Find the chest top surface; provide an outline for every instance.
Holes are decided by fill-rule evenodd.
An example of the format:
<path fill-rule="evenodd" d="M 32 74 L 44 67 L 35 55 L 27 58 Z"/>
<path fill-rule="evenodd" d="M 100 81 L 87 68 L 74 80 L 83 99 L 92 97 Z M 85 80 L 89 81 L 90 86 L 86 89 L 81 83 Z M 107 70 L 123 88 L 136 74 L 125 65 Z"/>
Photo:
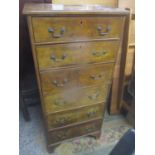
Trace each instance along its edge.
<path fill-rule="evenodd" d="M 53 4 L 37 3 L 27 3 L 24 5 L 23 14 L 32 15 L 47 15 L 64 14 L 103 14 L 120 15 L 124 15 L 129 14 L 129 11 L 125 9 L 119 8 L 112 8 L 106 7 L 102 5 L 69 5 L 57 4 Z"/>

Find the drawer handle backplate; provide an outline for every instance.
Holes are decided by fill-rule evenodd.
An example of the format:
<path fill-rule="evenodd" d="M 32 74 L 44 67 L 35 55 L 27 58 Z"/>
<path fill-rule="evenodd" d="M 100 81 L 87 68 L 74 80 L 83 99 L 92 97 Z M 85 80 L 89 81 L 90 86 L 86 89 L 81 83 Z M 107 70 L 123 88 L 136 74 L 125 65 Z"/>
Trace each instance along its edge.
<path fill-rule="evenodd" d="M 66 104 L 66 101 L 62 100 L 55 100 L 54 104 L 55 102 L 55 105 L 62 106 Z"/>
<path fill-rule="evenodd" d="M 57 87 L 63 87 L 67 82 L 68 84 L 68 79 L 66 77 L 65 80 L 64 78 L 62 82 L 58 82 L 57 80 L 53 80 L 52 83 Z"/>
<path fill-rule="evenodd" d="M 87 115 L 90 119 L 90 117 L 94 117 L 97 113 L 97 110 L 95 110 L 87 112 Z"/>
<path fill-rule="evenodd" d="M 100 95 L 99 91 L 95 93 L 89 96 L 88 95 L 89 99 L 93 100 L 98 99 L 96 98 Z"/>
<path fill-rule="evenodd" d="M 60 57 L 62 58 L 56 58 L 56 57 L 53 53 L 50 58 L 52 60 L 55 62 L 60 62 L 64 60 L 65 60 L 65 59 L 67 56 L 67 54 L 64 54 Z"/>
<path fill-rule="evenodd" d="M 69 136 L 68 133 L 64 132 L 66 133 L 63 132 L 61 132 L 57 134 L 58 139 L 62 140 L 67 138 Z"/>
<path fill-rule="evenodd" d="M 107 52 L 105 50 L 101 52 L 94 52 L 96 51 L 92 52 L 92 55 L 97 56 L 104 56 Z"/>
<path fill-rule="evenodd" d="M 58 99 L 56 100 L 55 100 L 54 104 L 57 106 L 63 106 L 72 104 L 72 103 L 64 100 Z"/>
<path fill-rule="evenodd" d="M 92 132 L 96 129 L 95 126 L 93 126 L 85 128 L 86 132 Z"/>
<path fill-rule="evenodd" d="M 48 32 L 51 33 L 53 38 L 60 38 L 64 35 L 65 29 L 63 26 L 60 30 L 60 34 L 55 34 L 54 30 L 55 31 L 54 29 L 50 27 L 49 29 L 48 27 Z"/>
<path fill-rule="evenodd" d="M 56 125 L 62 125 L 70 121 L 70 118 L 68 117 L 63 117 L 56 119 L 55 122 Z"/>
<path fill-rule="evenodd" d="M 108 25 L 106 28 L 105 32 L 102 32 L 102 27 L 100 26 L 97 27 L 97 29 L 99 33 L 100 36 L 103 36 L 108 35 L 109 31 L 110 33 L 111 27 Z"/>
<path fill-rule="evenodd" d="M 98 80 L 104 77 L 102 76 L 104 75 L 100 74 L 98 75 L 90 75 L 90 78 L 94 80 Z"/>

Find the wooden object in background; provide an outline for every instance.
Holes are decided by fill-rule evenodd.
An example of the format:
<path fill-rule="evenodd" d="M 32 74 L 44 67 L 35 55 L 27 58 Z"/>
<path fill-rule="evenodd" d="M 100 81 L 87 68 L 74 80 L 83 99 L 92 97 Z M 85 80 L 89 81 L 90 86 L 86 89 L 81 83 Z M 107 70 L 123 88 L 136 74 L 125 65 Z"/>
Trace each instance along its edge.
<path fill-rule="evenodd" d="M 23 116 L 25 120 L 25 121 L 29 121 L 30 119 L 30 117 L 28 109 L 23 97 L 20 91 L 19 98 L 19 105 L 20 109 L 22 112 Z"/>
<path fill-rule="evenodd" d="M 20 83 L 19 81 L 20 88 L 20 108 L 23 112 L 26 117 L 26 119 L 30 117 L 28 116 L 27 118 L 28 111 L 28 107 L 37 103 L 37 104 L 40 103 L 39 100 L 38 95 L 39 97 L 38 90 L 36 83 L 36 79 L 34 70 L 34 66 L 31 49 L 28 31 L 28 29 L 25 16 L 22 13 L 23 8 L 25 3 L 28 2 L 39 3 L 43 3 L 52 2 L 48 0 L 19 0 L 19 75 Z"/>
<path fill-rule="evenodd" d="M 135 45 L 135 19 L 133 15 L 130 23 L 130 32 L 129 43 L 129 47 L 134 47 Z"/>
<path fill-rule="evenodd" d="M 131 77 L 128 81 L 129 81 L 125 86 L 124 84 L 125 89 L 124 87 L 123 99 L 121 109 L 122 113 L 126 114 L 127 115 L 127 119 L 129 122 L 130 123 L 134 126 L 132 127 L 135 127 L 135 72 L 134 68 L 132 68 L 132 72 Z"/>
<path fill-rule="evenodd" d="M 121 64 L 120 62 L 121 58 L 119 58 L 119 55 L 117 61 L 115 68 L 113 79 L 112 89 L 111 94 L 109 110 L 110 114 L 115 114 L 119 113 L 121 108 L 122 102 L 122 96 L 124 87 L 129 81 L 131 77 L 133 66 L 134 68 L 134 63 L 135 45 L 135 21 L 134 16 L 135 18 L 134 7 L 134 0 L 119 0 L 118 3 L 118 7 L 124 8 L 131 8 L 131 14 L 130 27 L 129 40 L 128 49 L 125 66 L 125 70 L 124 75 L 119 74 L 121 73 L 120 68 L 121 68 Z M 121 80 L 119 79 L 123 76 L 124 76 L 123 80 Z"/>
<path fill-rule="evenodd" d="M 122 67 L 125 66 L 125 62 L 127 47 L 128 36 L 122 32 L 128 32 L 129 24 L 129 11 L 122 9 L 107 9 L 102 6 L 87 5 L 77 6 L 72 6 L 45 4 L 26 4 L 24 8 L 23 13 L 27 15 L 27 19 L 28 23 L 35 66 L 44 117 L 47 132 L 48 146 L 48 150 L 51 151 L 53 147 L 65 140 L 81 136 L 88 135 L 98 136 L 100 135 L 104 112 L 112 80 L 112 75 L 118 51 L 120 48 L 122 56 L 120 57 L 125 61 L 122 61 Z M 76 24 L 73 29 L 72 23 Z"/>
<path fill-rule="evenodd" d="M 135 51 L 134 47 L 129 47 L 127 54 L 127 58 L 125 59 L 127 59 L 126 63 L 125 72 L 125 77 L 124 81 L 125 83 L 123 84 L 127 84 L 129 81 L 131 77 L 133 68 L 134 66 L 135 52 Z"/>

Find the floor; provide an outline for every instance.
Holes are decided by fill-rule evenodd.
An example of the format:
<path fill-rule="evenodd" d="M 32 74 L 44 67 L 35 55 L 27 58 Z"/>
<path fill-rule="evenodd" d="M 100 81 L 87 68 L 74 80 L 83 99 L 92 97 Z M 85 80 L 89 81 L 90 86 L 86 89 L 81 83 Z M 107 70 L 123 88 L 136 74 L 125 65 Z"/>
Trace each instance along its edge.
<path fill-rule="evenodd" d="M 44 134 L 44 130 L 43 126 L 42 121 L 41 109 L 39 105 L 35 105 L 37 106 L 31 107 L 29 109 L 31 120 L 30 122 L 25 122 L 21 113 L 20 112 L 19 124 L 20 136 L 19 134 L 20 140 L 19 138 L 20 144 L 19 143 L 20 149 L 20 155 L 108 155 L 118 141 L 127 130 L 131 128 L 131 127 L 123 116 L 119 115 L 114 116 L 110 116 L 106 113 L 103 123 L 102 130 L 102 134 L 100 138 L 101 139 L 95 140 L 94 138 L 88 137 L 80 138 L 65 142 L 60 145 L 55 149 L 53 153 L 48 154 L 46 147 L 46 142 Z"/>

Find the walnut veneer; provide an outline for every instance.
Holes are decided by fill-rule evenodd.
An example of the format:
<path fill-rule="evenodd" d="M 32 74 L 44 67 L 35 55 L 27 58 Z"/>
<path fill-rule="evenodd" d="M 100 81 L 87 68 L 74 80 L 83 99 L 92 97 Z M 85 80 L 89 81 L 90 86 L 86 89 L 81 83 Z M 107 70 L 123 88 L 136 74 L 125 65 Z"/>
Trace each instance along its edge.
<path fill-rule="evenodd" d="M 107 99 L 111 85 L 113 72 L 117 56 L 118 50 L 122 50 L 123 58 L 125 58 L 127 46 L 127 38 L 123 33 L 128 31 L 129 15 L 129 11 L 122 9 L 116 9 L 106 8 L 100 5 L 77 5 L 72 6 L 66 5 L 42 4 L 25 4 L 23 13 L 27 15 L 27 18 L 31 41 L 36 72 L 42 105 L 43 113 L 47 132 L 48 146 L 49 151 L 55 146 L 59 144 L 63 141 L 69 139 L 86 135 L 93 135 L 97 137 L 100 135 L 104 112 Z"/>

